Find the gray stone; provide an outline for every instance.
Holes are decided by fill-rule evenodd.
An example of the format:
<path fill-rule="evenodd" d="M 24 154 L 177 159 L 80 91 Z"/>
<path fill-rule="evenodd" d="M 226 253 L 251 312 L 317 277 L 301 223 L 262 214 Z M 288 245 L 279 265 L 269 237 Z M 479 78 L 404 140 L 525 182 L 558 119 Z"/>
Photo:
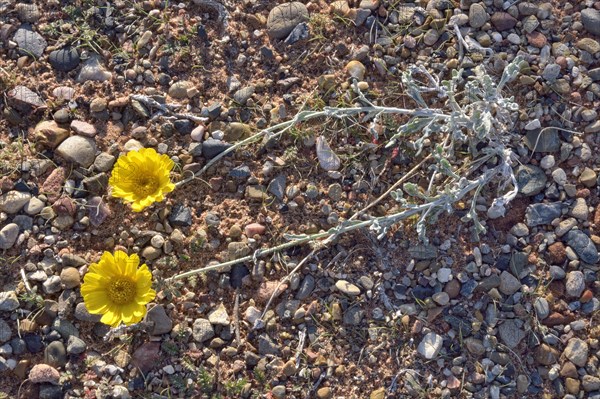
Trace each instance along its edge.
<path fill-rule="evenodd" d="M 519 188 L 519 192 L 526 196 L 533 196 L 539 194 L 545 187 L 547 181 L 547 177 L 542 169 L 533 165 L 521 165 L 516 169 L 515 174 Z"/>
<path fill-rule="evenodd" d="M 75 355 L 83 353 L 87 348 L 87 346 L 83 340 L 73 335 L 69 337 L 67 344 L 67 353 L 70 354 L 75 354 Z"/>
<path fill-rule="evenodd" d="M 206 319 L 199 318 L 194 321 L 192 328 L 192 335 L 194 340 L 198 342 L 203 342 L 213 338 L 215 334 L 212 325 L 210 321 Z"/>
<path fill-rule="evenodd" d="M 412 246 L 408 249 L 409 255 L 416 260 L 424 260 L 435 259 L 437 256 L 437 248 L 432 245 L 423 245 L 419 244 L 421 245 Z"/>
<path fill-rule="evenodd" d="M 32 108 L 43 107 L 45 106 L 45 103 L 38 94 L 33 91 L 27 87 L 22 85 L 18 85 L 8 92 L 8 99 L 14 108 L 20 111 L 25 112 L 29 112 Z"/>
<path fill-rule="evenodd" d="M 173 322 L 167 314 L 163 305 L 156 305 L 147 312 L 146 320 L 153 323 L 153 328 L 150 335 L 160 335 L 168 333 L 172 330 L 173 326 Z"/>
<path fill-rule="evenodd" d="M 595 376 L 591 375 L 587 374 L 589 375 L 585 375 L 581 378 L 584 391 L 588 392 L 600 390 L 600 377 Z"/>
<path fill-rule="evenodd" d="M 510 319 L 505 321 L 499 326 L 498 330 L 499 336 L 502 341 L 508 348 L 514 349 L 522 340 L 526 335 L 522 328 L 520 328 L 514 320 Z"/>
<path fill-rule="evenodd" d="M 301 300 L 308 298 L 314 289 L 316 284 L 315 279 L 312 275 L 308 274 L 310 275 L 306 275 L 300 284 L 298 291 L 296 295 L 296 299 Z"/>
<path fill-rule="evenodd" d="M 577 366 L 581 367 L 585 367 L 588 357 L 589 349 L 588 345 L 584 340 L 577 338 L 571 338 L 568 342 L 563 352 L 564 356 Z"/>
<path fill-rule="evenodd" d="M 39 58 L 42 56 L 47 44 L 46 40 L 38 33 L 33 31 L 29 24 L 23 24 L 18 28 L 13 37 L 13 41 L 16 42 L 19 48 L 19 52 L 23 55 L 33 56 L 35 58 Z"/>
<path fill-rule="evenodd" d="M 588 206 L 585 199 L 583 198 L 577 198 L 570 212 L 571 216 L 584 221 L 587 220 L 589 215 Z"/>
<path fill-rule="evenodd" d="M 417 349 L 418 353 L 422 355 L 426 359 L 432 359 L 436 357 L 439 353 L 442 347 L 443 342 L 443 338 L 439 335 L 434 332 L 430 332 L 426 334 L 419 344 Z"/>
<path fill-rule="evenodd" d="M 351 326 L 359 326 L 364 316 L 364 312 L 358 304 L 349 308 L 344 312 L 343 317 L 343 324 Z"/>
<path fill-rule="evenodd" d="M 49 343 L 44 352 L 45 363 L 51 366 L 58 368 L 65 366 L 67 359 L 67 355 L 66 350 L 64 344 L 60 341 L 54 341 Z"/>
<path fill-rule="evenodd" d="M 86 168 L 94 163 L 96 151 L 96 145 L 94 140 L 86 137 L 76 136 L 71 136 L 61 143 L 56 150 L 56 153 L 63 158 L 69 161 L 74 162 Z"/>
<path fill-rule="evenodd" d="M 555 152 L 560 151 L 561 143 L 557 129 L 547 129 L 542 133 L 540 129 L 535 129 L 527 132 L 527 133 L 524 139 L 526 146 L 532 151 L 542 153 Z"/>
<path fill-rule="evenodd" d="M 507 295 L 511 295 L 518 291 L 521 287 L 521 282 L 517 278 L 507 271 L 503 271 L 500 277 L 500 284 L 499 289 L 503 294 Z"/>
<path fill-rule="evenodd" d="M 232 96 L 234 100 L 238 103 L 242 105 L 245 105 L 247 101 L 251 98 L 255 91 L 255 87 L 253 86 L 247 86 L 236 91 Z"/>
<path fill-rule="evenodd" d="M 279 355 L 280 351 L 278 345 L 272 341 L 272 339 L 265 333 L 258 336 L 258 351 L 260 355 Z"/>
<path fill-rule="evenodd" d="M 330 147 L 326 140 L 324 136 L 319 136 L 316 140 L 316 151 L 320 166 L 327 171 L 334 171 L 339 169 L 341 165 L 340 159 Z"/>
<path fill-rule="evenodd" d="M 566 273 L 564 269 L 559 266 L 552 265 L 549 269 L 550 275 L 553 280 L 561 280 L 565 278 L 566 277 Z"/>
<path fill-rule="evenodd" d="M 600 257 L 595 245 L 591 240 L 585 233 L 580 230 L 571 230 L 566 236 L 567 241 L 569 245 L 577 254 L 582 261 L 589 264 L 596 264 L 600 259 Z"/>
<path fill-rule="evenodd" d="M 76 133 L 83 136 L 89 137 L 93 137 L 97 134 L 96 128 L 92 125 L 86 122 L 77 120 L 73 120 L 70 125 L 71 129 Z"/>
<path fill-rule="evenodd" d="M 19 212 L 31 198 L 30 194 L 14 190 L 6 193 L 0 196 L 0 211 L 5 212 L 9 214 L 14 214 Z"/>
<path fill-rule="evenodd" d="M 282 174 L 272 179 L 267 188 L 268 192 L 272 194 L 281 201 L 284 196 L 286 187 L 287 179 L 286 175 Z"/>
<path fill-rule="evenodd" d="M 20 305 L 18 298 L 15 291 L 7 291 L 3 292 L 0 292 L 0 311 L 11 312 L 18 308 Z"/>
<path fill-rule="evenodd" d="M 2 319 L 0 319 L 0 343 L 2 343 L 6 342 L 10 340 L 12 336 L 12 332 L 10 326 Z"/>
<path fill-rule="evenodd" d="M 562 204 L 561 202 L 556 202 L 554 203 L 548 203 L 550 204 L 542 203 L 532 204 L 527 207 L 525 216 L 528 227 L 534 227 L 534 226 L 550 224 L 554 219 L 561 216 Z"/>
<path fill-rule="evenodd" d="M 360 289 L 355 285 L 345 280 L 338 280 L 335 285 L 338 290 L 343 293 L 350 296 L 356 296 L 360 295 Z"/>
<path fill-rule="evenodd" d="M 476 29 L 480 28 L 489 20 L 489 16 L 486 11 L 484 5 L 479 3 L 475 3 L 470 5 L 469 12 L 469 22 L 472 28 Z"/>
<path fill-rule="evenodd" d="M 571 298 L 579 298 L 583 292 L 585 288 L 585 277 L 581 271 L 571 271 L 567 273 L 565 285 L 566 294 Z"/>
<path fill-rule="evenodd" d="M 305 22 L 301 22 L 291 31 L 284 41 L 285 45 L 292 45 L 301 40 L 307 39 L 310 35 L 310 30 L 309 25 Z"/>
<path fill-rule="evenodd" d="M 586 8 L 581 11 L 581 21 L 585 29 L 589 32 L 597 36 L 600 36 L 600 11 L 593 8 Z"/>
<path fill-rule="evenodd" d="M 0 249 L 5 250 L 12 248 L 16 241 L 18 237 L 19 233 L 19 226 L 15 223 L 9 223 L 3 227 L 0 231 Z"/>
<path fill-rule="evenodd" d="M 105 70 L 103 66 L 100 63 L 100 56 L 96 55 L 92 55 L 91 57 L 84 62 L 82 66 L 78 76 L 77 81 L 81 83 L 87 81 L 95 81 L 102 82 L 111 79 L 112 73 Z"/>
<path fill-rule="evenodd" d="M 72 70 L 78 67 L 80 60 L 79 54 L 75 48 L 71 47 L 66 47 L 61 49 L 55 50 L 50 53 L 48 59 L 53 68 L 59 71 L 67 72 Z"/>
<path fill-rule="evenodd" d="M 303 22 L 307 22 L 309 18 L 309 12 L 305 5 L 299 2 L 298 1 L 282 4 L 275 7 L 269 13 L 267 21 L 267 28 L 269 36 L 274 39 L 283 39 L 287 37 L 297 25 Z"/>
<path fill-rule="evenodd" d="M 536 312 L 538 319 L 543 320 L 548 317 L 550 312 L 550 308 L 548 302 L 545 298 L 541 297 L 538 297 L 534 302 L 534 308 Z"/>
<path fill-rule="evenodd" d="M 230 325 L 229 317 L 226 309 L 223 303 L 220 303 L 219 306 L 209 313 L 208 318 L 211 324 L 217 325 L 228 326 Z"/>

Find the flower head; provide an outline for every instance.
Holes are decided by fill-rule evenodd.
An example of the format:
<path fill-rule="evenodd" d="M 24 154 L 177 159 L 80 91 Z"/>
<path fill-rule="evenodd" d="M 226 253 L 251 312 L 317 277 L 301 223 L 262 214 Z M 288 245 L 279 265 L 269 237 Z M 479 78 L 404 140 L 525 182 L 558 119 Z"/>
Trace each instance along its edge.
<path fill-rule="evenodd" d="M 92 263 L 84 277 L 84 281 L 81 287 L 81 291 L 86 307 L 91 314 L 102 314 L 101 322 L 116 328 L 123 321 L 127 326 L 141 321 L 146 312 L 146 304 L 155 298 L 156 292 L 151 288 L 152 282 L 152 275 L 145 264 L 138 268 L 140 261 L 138 254 L 129 255 L 122 251 L 116 251 L 114 255 L 108 252 L 103 253 L 98 263 Z"/>
<path fill-rule="evenodd" d="M 109 184 L 112 188 L 112 197 L 122 198 L 128 202 L 132 202 L 132 209 L 136 212 L 140 212 L 145 208 L 156 202 L 160 202 L 164 199 L 164 195 L 174 190 L 175 186 L 170 180 L 169 174 L 175 163 L 166 155 L 159 155 L 153 148 L 143 148 L 136 151 L 130 151 L 125 155 L 119 157 L 112 171 L 112 174 L 109 180 Z"/>

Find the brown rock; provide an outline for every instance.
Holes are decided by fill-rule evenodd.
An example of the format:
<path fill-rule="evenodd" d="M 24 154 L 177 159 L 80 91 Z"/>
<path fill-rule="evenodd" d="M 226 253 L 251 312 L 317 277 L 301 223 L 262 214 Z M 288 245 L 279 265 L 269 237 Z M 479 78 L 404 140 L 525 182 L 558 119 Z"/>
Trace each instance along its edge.
<path fill-rule="evenodd" d="M 564 377 L 578 378 L 578 375 L 577 368 L 572 362 L 568 361 L 561 367 L 560 374 L 563 378 Z"/>
<path fill-rule="evenodd" d="M 563 243 L 559 241 L 552 244 L 548 247 L 549 262 L 556 265 L 560 265 L 564 263 L 566 259 L 566 252 L 565 247 Z"/>
<path fill-rule="evenodd" d="M 573 316 L 569 315 L 564 315 L 560 313 L 556 312 L 552 312 L 547 318 L 542 321 L 542 325 L 543 324 L 550 327 L 558 325 L 565 325 L 571 322 L 575 319 Z"/>
<path fill-rule="evenodd" d="M 461 286 L 461 285 L 459 281 L 455 279 L 451 280 L 445 285 L 444 290 L 448 295 L 451 299 L 457 298 L 460 292 Z"/>
<path fill-rule="evenodd" d="M 578 379 L 574 378 L 566 378 L 565 382 L 566 390 L 569 393 L 575 395 L 579 393 L 580 386 L 580 382 Z"/>
<path fill-rule="evenodd" d="M 549 366 L 555 364 L 558 360 L 561 354 L 555 349 L 546 344 L 542 344 L 535 349 L 534 354 L 535 359 L 539 364 Z"/>
<path fill-rule="evenodd" d="M 41 192 L 47 195 L 49 201 L 52 202 L 56 201 L 59 197 L 63 186 L 66 179 L 66 173 L 64 168 L 60 167 L 53 170 L 43 183 L 41 187 Z"/>
<path fill-rule="evenodd" d="M 537 48 L 541 48 L 545 46 L 547 43 L 547 38 L 541 33 L 537 31 L 535 31 L 526 35 L 526 36 L 528 40 L 529 44 Z"/>
<path fill-rule="evenodd" d="M 161 357 L 160 354 L 160 342 L 146 342 L 139 347 L 133 354 L 131 362 L 134 366 L 140 369 L 143 373 L 147 373 L 157 366 Z"/>
<path fill-rule="evenodd" d="M 495 12 L 491 18 L 491 22 L 498 31 L 505 31 L 514 28 L 517 22 L 515 18 L 509 14 L 505 12 Z"/>
<path fill-rule="evenodd" d="M 580 302 L 582 303 L 586 303 L 590 301 L 594 296 L 593 292 L 589 289 L 586 289 L 582 294 L 582 295 L 580 298 Z"/>

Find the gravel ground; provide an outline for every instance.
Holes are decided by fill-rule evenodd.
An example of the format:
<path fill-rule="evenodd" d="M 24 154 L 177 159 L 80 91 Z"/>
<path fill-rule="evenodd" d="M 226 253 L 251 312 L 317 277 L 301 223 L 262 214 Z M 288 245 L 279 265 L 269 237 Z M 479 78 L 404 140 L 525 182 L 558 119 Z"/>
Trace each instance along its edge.
<path fill-rule="evenodd" d="M 600 156 L 600 1 L 537 1 L 363 0 L 280 2 L 273 0 L 195 0 L 187 2 L 121 0 L 33 1 L 0 0 L 0 150 L 0 398 L 537 398 L 600 398 L 599 341 Z M 475 242 L 463 204 L 428 229 L 430 244 L 419 243 L 412 221 L 400 224 L 381 241 L 370 231 L 352 232 L 313 252 L 309 246 L 292 247 L 273 255 L 169 285 L 163 281 L 179 272 L 240 257 L 285 242 L 284 234 L 310 234 L 333 227 L 379 197 L 414 165 L 415 156 L 385 148 L 386 129 L 376 141 L 365 124 L 330 120 L 325 123 L 307 123 L 274 140 L 253 143 L 218 161 L 206 174 L 139 214 L 108 194 L 108 177 L 120 153 L 149 146 L 175 161 L 174 182 L 189 176 L 232 145 L 269 126 L 290 119 L 303 107 L 352 106 L 350 83 L 354 80 L 372 100 L 391 106 L 414 107 L 401 82 L 400 73 L 418 61 L 444 80 L 459 66 L 467 73 L 481 63 L 495 80 L 517 54 L 524 57 L 519 78 L 504 90 L 521 106 L 510 144 L 519 158 L 514 167 L 520 191 L 505 217 L 485 214 L 494 192 L 484 192 L 476 206 L 488 232 Z M 158 294 L 142 324 L 115 332 L 88 312 L 78 290 L 89 264 L 116 249 L 139 254 L 154 273 Z M 396 202 L 387 197 L 370 211 L 378 217 L 392 211 Z M 182 106 L 163 115 L 143 99 Z M 301 262 L 300 270 L 278 285 Z M 465 42 L 459 46 L 455 25 Z"/>

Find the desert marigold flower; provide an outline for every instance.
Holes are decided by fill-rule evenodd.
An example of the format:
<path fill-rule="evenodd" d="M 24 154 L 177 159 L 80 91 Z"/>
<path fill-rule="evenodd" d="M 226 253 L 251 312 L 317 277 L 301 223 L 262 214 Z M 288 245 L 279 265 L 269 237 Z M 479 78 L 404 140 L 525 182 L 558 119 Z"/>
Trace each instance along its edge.
<path fill-rule="evenodd" d="M 152 283 L 152 274 L 144 263 L 139 269 L 140 257 L 136 254 L 129 256 L 124 251 L 117 251 L 113 254 L 105 251 L 98 263 L 92 263 L 89 267 L 80 290 L 87 309 L 91 314 L 102 314 L 101 322 L 116 327 L 122 322 L 128 325 L 140 322 L 146 313 L 146 304 L 155 299 L 156 293 L 151 287 Z"/>
<path fill-rule="evenodd" d="M 130 151 L 125 155 L 119 157 L 113 169 L 109 180 L 109 184 L 112 188 L 112 196 L 123 199 L 128 202 L 131 202 L 133 211 L 140 212 L 145 208 L 156 202 L 164 201 L 164 195 L 174 190 L 175 186 L 170 180 L 169 174 L 175 163 L 166 155 L 159 155 L 153 148 L 143 148 L 136 151 Z"/>

